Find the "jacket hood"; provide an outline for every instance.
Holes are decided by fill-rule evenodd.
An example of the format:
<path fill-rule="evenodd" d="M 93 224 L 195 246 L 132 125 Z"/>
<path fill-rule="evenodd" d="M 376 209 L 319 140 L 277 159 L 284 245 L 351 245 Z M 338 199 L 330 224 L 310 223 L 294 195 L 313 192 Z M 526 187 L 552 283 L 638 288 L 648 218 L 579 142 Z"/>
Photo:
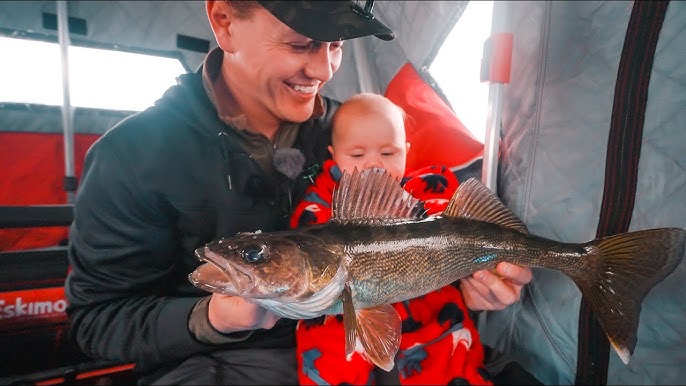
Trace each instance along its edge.
<path fill-rule="evenodd" d="M 215 136 L 218 134 L 213 127 L 225 127 L 224 123 L 219 117 L 216 109 L 210 100 L 204 88 L 202 81 L 202 65 L 196 72 L 183 74 L 177 78 L 177 84 L 171 87 L 164 93 L 162 97 L 155 102 L 155 109 L 159 109 L 160 113 L 165 115 L 170 119 L 184 124 L 207 135 Z"/>

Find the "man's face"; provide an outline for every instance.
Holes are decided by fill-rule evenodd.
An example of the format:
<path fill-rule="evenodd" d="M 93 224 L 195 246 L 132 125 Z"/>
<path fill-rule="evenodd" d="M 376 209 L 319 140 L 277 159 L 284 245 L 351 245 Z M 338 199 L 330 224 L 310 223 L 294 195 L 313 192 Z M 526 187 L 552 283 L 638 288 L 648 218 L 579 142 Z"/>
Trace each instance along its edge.
<path fill-rule="evenodd" d="M 229 63 L 226 76 L 230 88 L 241 108 L 253 125 L 272 127 L 284 121 L 302 122 L 308 119 L 313 111 L 316 94 L 340 67 L 342 56 L 342 42 L 326 43 L 312 40 L 297 33 L 281 22 L 263 8 L 258 7 L 249 19 L 234 18 L 229 27 L 230 50 L 225 55 L 225 62 Z"/>

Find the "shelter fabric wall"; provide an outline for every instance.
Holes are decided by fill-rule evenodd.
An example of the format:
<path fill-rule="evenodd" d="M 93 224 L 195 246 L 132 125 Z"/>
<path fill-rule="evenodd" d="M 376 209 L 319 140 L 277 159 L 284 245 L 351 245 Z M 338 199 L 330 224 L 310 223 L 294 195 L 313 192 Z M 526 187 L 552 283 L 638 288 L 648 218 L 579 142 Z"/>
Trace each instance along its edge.
<path fill-rule="evenodd" d="M 514 34 L 512 81 L 505 89 L 498 191 L 502 199 L 527 225 L 531 233 L 566 242 L 583 242 L 595 237 L 603 192 L 606 151 L 617 71 L 633 2 L 522 2 L 511 5 L 508 21 Z M 650 82 L 638 176 L 638 186 L 630 230 L 663 227 L 686 227 L 686 73 L 683 65 L 686 43 L 686 2 L 671 1 L 669 5 L 657 46 Z M 525 292 L 522 302 L 504 311 L 483 313 L 478 323 L 483 341 L 512 356 L 546 384 L 573 384 L 576 372 L 578 317 L 580 293 L 571 280 L 556 271 L 534 269 L 534 279 Z M 654 288 L 643 301 L 636 350 L 627 366 L 611 350 L 608 384 L 680 384 L 686 377 L 686 261 L 682 261 L 675 272 Z"/>

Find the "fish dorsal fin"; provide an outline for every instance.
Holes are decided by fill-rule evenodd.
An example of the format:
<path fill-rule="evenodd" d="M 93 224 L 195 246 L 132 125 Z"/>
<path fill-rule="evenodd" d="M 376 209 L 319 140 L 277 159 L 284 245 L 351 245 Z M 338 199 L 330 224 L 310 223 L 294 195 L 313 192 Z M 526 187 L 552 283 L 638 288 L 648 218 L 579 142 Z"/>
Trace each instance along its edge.
<path fill-rule="evenodd" d="M 360 171 L 356 168 L 352 173 L 344 172 L 338 185 L 334 192 L 332 202 L 332 221 L 343 223 L 350 223 L 376 225 L 388 224 L 403 221 L 420 219 L 424 213 L 423 205 L 402 188 L 399 181 L 381 169 L 369 169 Z"/>
<path fill-rule="evenodd" d="M 528 234 L 528 230 L 525 224 L 510 210 L 505 206 L 495 193 L 478 180 L 474 178 L 471 178 L 466 181 L 461 183 L 443 213 L 444 217 L 464 218 L 493 223 L 516 230 L 522 233 Z"/>

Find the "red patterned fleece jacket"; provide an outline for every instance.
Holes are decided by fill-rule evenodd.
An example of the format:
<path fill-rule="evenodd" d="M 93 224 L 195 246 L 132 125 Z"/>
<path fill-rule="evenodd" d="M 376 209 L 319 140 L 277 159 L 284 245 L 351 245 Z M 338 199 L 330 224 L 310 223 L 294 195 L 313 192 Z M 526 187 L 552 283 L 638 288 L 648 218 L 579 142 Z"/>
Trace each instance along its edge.
<path fill-rule="evenodd" d="M 396 360 L 402 385 L 427 384 L 491 384 L 489 375 L 483 367 L 484 352 L 474 322 L 470 318 L 462 296 L 456 287 L 449 285 L 418 298 L 393 304 L 402 321 L 402 335 L 400 348 Z M 365 356 L 356 351 L 347 359 L 345 352 L 345 335 L 341 315 L 330 315 L 299 322 L 296 331 L 299 379 L 301 384 L 368 384 L 376 384 L 373 373 L 374 366 Z M 444 210 L 458 185 L 457 177 L 444 166 L 430 166 L 408 174 L 401 182 L 402 186 L 416 198 L 422 201 L 429 215 L 438 214 Z M 332 160 L 328 160 L 312 185 L 307 190 L 304 198 L 296 207 L 290 222 L 292 228 L 326 222 L 330 219 L 332 194 L 341 176 L 341 171 Z"/>

